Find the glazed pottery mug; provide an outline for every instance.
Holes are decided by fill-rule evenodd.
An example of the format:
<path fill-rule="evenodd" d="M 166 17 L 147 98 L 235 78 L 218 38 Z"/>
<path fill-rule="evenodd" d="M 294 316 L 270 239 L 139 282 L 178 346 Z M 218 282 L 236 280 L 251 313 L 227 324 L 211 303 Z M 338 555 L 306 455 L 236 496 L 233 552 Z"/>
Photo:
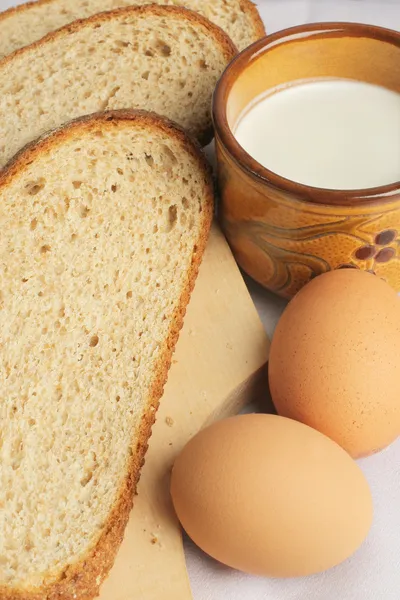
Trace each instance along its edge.
<path fill-rule="evenodd" d="M 376 188 L 346 191 L 311 187 L 288 180 L 263 167 L 240 146 L 233 134 L 238 118 L 252 101 L 269 90 L 295 82 L 331 78 L 350 79 L 382 86 L 390 90 L 400 92 L 400 33 L 378 27 L 346 23 L 321 23 L 292 28 L 264 38 L 243 51 L 229 66 L 218 83 L 213 100 L 213 111 L 221 202 L 220 209 L 221 222 L 239 266 L 263 286 L 288 299 L 312 278 L 328 270 L 339 268 L 357 268 L 370 271 L 384 279 L 400 292 L 400 182 Z"/>

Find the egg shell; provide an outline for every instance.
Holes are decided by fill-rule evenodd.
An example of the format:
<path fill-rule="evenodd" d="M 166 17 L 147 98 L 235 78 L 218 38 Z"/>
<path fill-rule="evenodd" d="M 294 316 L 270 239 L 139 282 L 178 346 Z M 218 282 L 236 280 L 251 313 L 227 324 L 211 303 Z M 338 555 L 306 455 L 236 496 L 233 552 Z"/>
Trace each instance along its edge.
<path fill-rule="evenodd" d="M 202 431 L 189 442 L 177 459 L 172 472 L 171 493 L 177 515 L 187 533 L 200 548 L 219 561 L 229 566 L 252 574 L 279 577 L 303 576 L 323 571 L 345 560 L 360 546 L 367 534 L 372 520 L 372 501 L 369 487 L 359 467 L 342 448 L 325 436 L 301 423 L 274 415 L 249 414 L 231 418 L 217 423 Z"/>
<path fill-rule="evenodd" d="M 269 361 L 269 378 L 271 395 L 278 413 L 310 425 L 332 438 L 356 458 L 374 453 L 387 446 L 400 435 L 400 299 L 392 288 L 379 278 L 367 272 L 350 269 L 342 269 L 319 276 L 302 289 L 289 304 L 278 323 L 272 342 Z"/>

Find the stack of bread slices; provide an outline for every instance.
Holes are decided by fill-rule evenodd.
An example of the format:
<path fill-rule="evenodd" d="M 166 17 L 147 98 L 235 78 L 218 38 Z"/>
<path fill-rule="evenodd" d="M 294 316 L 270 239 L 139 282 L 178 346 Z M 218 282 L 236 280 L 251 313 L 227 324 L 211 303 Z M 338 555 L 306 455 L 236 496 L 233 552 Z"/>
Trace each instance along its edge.
<path fill-rule="evenodd" d="M 250 0 L 172 0 L 150 4 L 129 0 L 40 0 L 0 13 L 0 299 L 0 600 L 88 600 L 96 596 L 114 561 L 127 522 L 151 430 L 189 298 L 204 251 L 213 213 L 213 188 L 210 170 L 199 147 L 212 139 L 210 104 L 216 82 L 236 52 L 265 34 L 258 12 Z"/>

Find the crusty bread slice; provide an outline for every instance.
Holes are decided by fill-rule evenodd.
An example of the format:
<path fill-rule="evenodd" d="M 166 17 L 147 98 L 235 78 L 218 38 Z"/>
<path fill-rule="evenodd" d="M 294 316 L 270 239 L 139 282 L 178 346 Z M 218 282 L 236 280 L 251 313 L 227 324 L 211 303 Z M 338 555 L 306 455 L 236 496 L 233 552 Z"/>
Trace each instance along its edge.
<path fill-rule="evenodd" d="M 96 15 L 86 20 L 77 21 L 0 61 L 0 167 L 28 142 L 49 130 L 79 116 L 110 109 L 129 109 L 136 108 L 150 110 L 174 120 L 206 144 L 212 138 L 211 99 L 216 82 L 235 52 L 233 44 L 223 31 L 198 14 L 180 7 L 149 5 L 141 7 L 130 7 Z"/>
<path fill-rule="evenodd" d="M 113 563 L 126 524 L 150 432 L 182 321 L 205 245 L 212 217 L 213 193 L 211 177 L 202 154 L 180 129 L 153 114 L 120 111 L 86 117 L 50 134 L 23 150 L 0 175 L 0 255 L 1 259 L 0 326 L 1 351 L 0 456 L 0 600 L 86 599 L 94 597 Z"/>
<path fill-rule="evenodd" d="M 38 0 L 8 10 L 0 13 L 0 58 L 43 37 L 48 33 L 79 19 L 87 18 L 97 13 L 133 5 L 142 5 L 151 3 L 184 6 L 201 14 L 226 31 L 238 48 L 241 50 L 265 35 L 264 26 L 256 7 L 251 0 L 98 0 Z"/>

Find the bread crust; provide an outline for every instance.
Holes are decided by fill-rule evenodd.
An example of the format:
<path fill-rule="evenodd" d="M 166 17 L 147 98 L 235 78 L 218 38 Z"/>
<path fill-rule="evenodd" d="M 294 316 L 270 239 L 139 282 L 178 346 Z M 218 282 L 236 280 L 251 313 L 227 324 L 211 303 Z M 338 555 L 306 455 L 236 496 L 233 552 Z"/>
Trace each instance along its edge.
<path fill-rule="evenodd" d="M 253 24 L 255 39 L 254 37 L 254 42 L 263 37 L 267 35 L 264 23 L 260 15 L 256 5 L 252 0 L 241 0 L 240 4 L 242 11 L 251 16 Z"/>
<path fill-rule="evenodd" d="M 13 61 L 17 57 L 27 54 L 33 49 L 37 49 L 45 47 L 48 42 L 55 42 L 85 28 L 91 29 L 114 18 L 145 15 L 145 16 L 174 17 L 191 23 L 205 30 L 208 35 L 212 37 L 221 50 L 227 65 L 234 58 L 238 51 L 236 47 L 226 33 L 219 27 L 198 13 L 180 6 L 176 6 L 152 4 L 140 6 L 131 6 L 97 14 L 85 19 L 81 19 L 73 22 L 53 32 L 51 32 L 41 39 L 28 46 L 23 47 L 0 60 L 0 68 L 5 66 Z M 202 131 L 198 133 L 198 139 L 203 146 L 209 143 L 213 138 L 213 128 L 211 123 L 208 127 L 204 127 Z"/>
<path fill-rule="evenodd" d="M 209 33 L 211 34 L 223 50 L 224 58 L 228 61 L 234 58 L 238 51 L 235 45 L 226 33 L 219 27 L 195 11 L 179 6 L 151 4 L 136 6 L 129 6 L 97 14 L 85 19 L 79 19 L 55 31 L 50 32 L 38 41 L 17 50 L 13 53 L 3 58 L 0 62 L 0 66 L 12 61 L 13 57 L 21 55 L 30 51 L 30 49 L 39 48 L 43 47 L 48 40 L 56 41 L 63 37 L 87 27 L 92 28 L 92 27 L 105 22 L 115 17 L 126 15 L 154 15 L 162 17 L 167 17 L 171 15 L 201 26 Z M 22 5 L 15 8 L 19 9 L 29 5 Z M 39 0 L 39 2 L 48 2 L 53 0 Z"/>
<path fill-rule="evenodd" d="M 163 117 L 140 110 L 133 111 L 122 110 L 96 114 L 77 119 L 29 144 L 14 157 L 0 174 L 0 186 L 7 186 L 18 173 L 43 153 L 49 153 L 65 140 L 80 136 L 84 131 L 97 130 L 102 127 L 118 126 L 119 123 L 135 121 L 148 128 L 160 130 L 180 142 L 183 148 L 197 160 L 200 170 L 204 173 L 207 189 L 202 216 L 202 225 L 180 300 L 172 320 L 170 330 L 161 353 L 158 370 L 155 375 L 148 401 L 148 405 L 140 424 L 138 434 L 134 436 L 136 445 L 132 449 L 132 456 L 128 467 L 127 476 L 121 488 L 102 533 L 97 541 L 87 552 L 86 556 L 56 573 L 49 573 L 45 578 L 45 584 L 39 588 L 30 587 L 18 589 L 0 585 L 0 600 L 90 600 L 98 595 L 100 586 L 113 566 L 127 524 L 149 440 L 175 348 L 206 245 L 213 216 L 213 202 L 214 194 L 211 170 L 198 144 L 193 140 L 180 128 Z"/>
<path fill-rule="evenodd" d="M 251 17 L 255 37 L 254 41 L 262 37 L 266 34 L 264 25 L 259 13 L 256 4 L 250 0 L 240 0 L 240 7 L 243 12 Z M 37 0 L 35 1 L 31 1 L 8 9 L 0 13 L 0 22 L 14 16 L 28 11 L 39 6 L 50 5 L 58 0 Z"/>

